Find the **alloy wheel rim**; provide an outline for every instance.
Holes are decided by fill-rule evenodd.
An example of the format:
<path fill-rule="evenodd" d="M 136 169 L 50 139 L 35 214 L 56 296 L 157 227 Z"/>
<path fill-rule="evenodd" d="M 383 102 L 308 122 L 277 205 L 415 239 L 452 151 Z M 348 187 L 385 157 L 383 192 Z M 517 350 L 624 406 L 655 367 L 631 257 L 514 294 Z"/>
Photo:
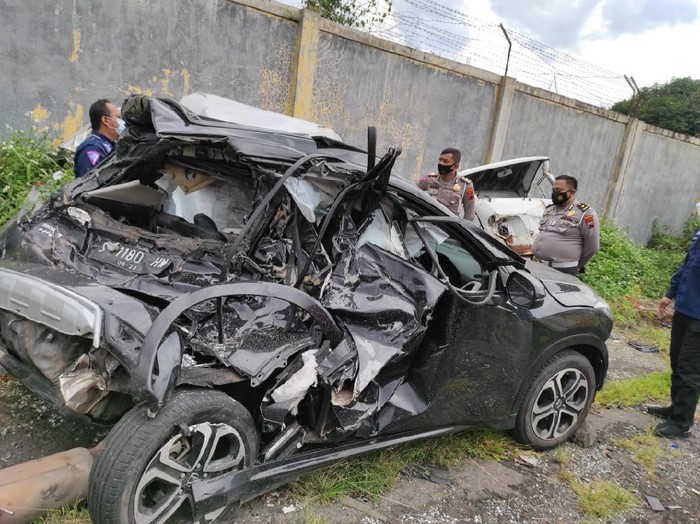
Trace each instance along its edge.
<path fill-rule="evenodd" d="M 137 485 L 133 500 L 133 516 L 136 524 L 152 524 L 184 522 L 213 523 L 226 510 L 225 506 L 208 513 L 195 522 L 193 517 L 195 507 L 192 492 L 192 485 L 199 480 L 214 477 L 233 470 L 242 468 L 245 463 L 245 446 L 240 434 L 236 429 L 225 423 L 201 423 L 188 427 L 184 426 L 161 447 L 152 457 L 141 476 Z"/>
<path fill-rule="evenodd" d="M 577 424 L 587 403 L 590 386 L 586 377 L 580 370 L 573 368 L 567 368 L 559 372 L 548 380 L 539 392 L 532 408 L 531 421 L 531 429 L 537 437 L 543 440 L 553 440 L 561 437 Z"/>

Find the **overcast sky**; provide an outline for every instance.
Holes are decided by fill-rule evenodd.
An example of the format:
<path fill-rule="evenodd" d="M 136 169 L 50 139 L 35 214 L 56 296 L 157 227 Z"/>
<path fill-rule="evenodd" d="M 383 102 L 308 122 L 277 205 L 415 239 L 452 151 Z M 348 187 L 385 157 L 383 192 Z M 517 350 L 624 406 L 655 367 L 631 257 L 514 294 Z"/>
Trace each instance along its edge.
<path fill-rule="evenodd" d="M 691 77 L 700 80 L 700 60 L 696 55 L 700 46 L 700 0 L 441 0 L 443 4 L 487 21 L 502 22 L 506 28 L 525 34 L 542 43 L 614 72 L 633 76 L 640 87 L 667 82 L 673 77 Z"/>

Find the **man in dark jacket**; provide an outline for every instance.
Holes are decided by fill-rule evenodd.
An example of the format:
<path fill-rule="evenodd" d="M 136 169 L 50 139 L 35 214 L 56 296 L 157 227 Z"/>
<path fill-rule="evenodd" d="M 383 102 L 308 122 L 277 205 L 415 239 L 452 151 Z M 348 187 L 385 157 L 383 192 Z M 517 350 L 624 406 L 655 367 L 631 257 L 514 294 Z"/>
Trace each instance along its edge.
<path fill-rule="evenodd" d="M 92 133 L 77 148 L 74 159 L 74 173 L 76 178 L 80 177 L 97 165 L 113 150 L 116 141 L 126 125 L 121 118 L 121 111 L 107 99 L 100 99 L 92 104 L 89 111 Z"/>
<path fill-rule="evenodd" d="M 690 436 L 697 404 L 700 397 L 700 228 L 692 239 L 688 253 L 682 265 L 672 278 L 668 289 L 659 304 L 659 316 L 665 316 L 671 300 L 675 299 L 675 310 L 672 321 L 670 352 L 671 372 L 671 406 L 666 407 L 656 406 L 647 406 L 648 412 L 665 420 L 656 426 L 655 431 L 658 435 L 670 438 L 686 438 Z M 697 207 L 700 214 L 700 202 Z"/>

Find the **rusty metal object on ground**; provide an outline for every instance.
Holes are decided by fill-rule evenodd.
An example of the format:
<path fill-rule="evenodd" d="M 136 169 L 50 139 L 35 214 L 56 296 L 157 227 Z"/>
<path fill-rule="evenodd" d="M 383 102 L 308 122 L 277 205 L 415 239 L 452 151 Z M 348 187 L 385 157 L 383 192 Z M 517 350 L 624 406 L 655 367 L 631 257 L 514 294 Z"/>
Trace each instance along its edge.
<path fill-rule="evenodd" d="M 16 465 L 0 470 L 0 523 L 26 523 L 54 508 L 66 505 L 70 506 L 87 495 L 88 479 L 95 455 L 99 450 L 99 445 L 91 450 L 84 448 L 75 448 L 38 459 Z"/>

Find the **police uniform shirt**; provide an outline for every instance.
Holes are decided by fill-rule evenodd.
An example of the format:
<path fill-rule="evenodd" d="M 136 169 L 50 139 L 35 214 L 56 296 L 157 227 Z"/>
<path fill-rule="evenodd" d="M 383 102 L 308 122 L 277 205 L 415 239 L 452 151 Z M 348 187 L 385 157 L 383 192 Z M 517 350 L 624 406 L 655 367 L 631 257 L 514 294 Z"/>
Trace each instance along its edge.
<path fill-rule="evenodd" d="M 429 173 L 426 177 L 422 177 L 418 183 L 418 187 L 426 191 L 449 209 L 455 214 L 473 222 L 475 215 L 475 205 L 476 197 L 473 183 L 468 179 L 461 180 L 456 177 L 449 181 L 445 181 L 441 180 L 438 173 Z M 460 214 L 460 200 L 463 208 L 463 214 Z"/>
<path fill-rule="evenodd" d="M 533 244 L 533 257 L 546 261 L 559 262 L 569 262 L 578 261 L 578 268 L 582 268 L 599 249 L 599 226 L 597 214 L 588 205 L 575 201 L 569 205 L 560 207 L 553 204 L 548 206 L 540 222 L 539 233 Z"/>
<path fill-rule="evenodd" d="M 114 147 L 114 143 L 108 138 L 100 133 L 93 131 L 89 137 L 78 146 L 74 158 L 74 174 L 77 179 L 100 163 L 105 157 L 111 153 Z"/>

